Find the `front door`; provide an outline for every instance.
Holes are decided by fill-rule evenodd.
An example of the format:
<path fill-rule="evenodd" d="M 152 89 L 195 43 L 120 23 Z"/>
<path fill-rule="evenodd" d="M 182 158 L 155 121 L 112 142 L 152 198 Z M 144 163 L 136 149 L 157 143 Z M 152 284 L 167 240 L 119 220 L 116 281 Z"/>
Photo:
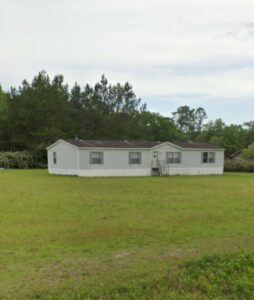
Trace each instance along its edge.
<path fill-rule="evenodd" d="M 158 160 L 158 152 L 157 151 L 153 151 L 153 160 Z"/>

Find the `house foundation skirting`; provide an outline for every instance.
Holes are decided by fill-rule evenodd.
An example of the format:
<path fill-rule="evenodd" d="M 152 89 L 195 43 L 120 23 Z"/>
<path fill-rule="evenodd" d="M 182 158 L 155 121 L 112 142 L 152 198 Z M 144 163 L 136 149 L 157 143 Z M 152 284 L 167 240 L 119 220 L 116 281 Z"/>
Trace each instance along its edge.
<path fill-rule="evenodd" d="M 79 176 L 86 177 L 113 177 L 117 176 L 121 177 L 130 176 L 151 176 L 151 169 L 147 168 L 149 169 L 95 169 L 83 170 L 79 170 Z"/>
<path fill-rule="evenodd" d="M 96 169 L 82 170 L 68 169 L 64 169 L 50 168 L 49 170 L 49 174 L 62 175 L 74 175 L 84 177 L 105 177 L 120 176 L 118 177 L 125 176 L 151 176 L 151 169 Z"/>
<path fill-rule="evenodd" d="M 62 175 L 71 175 L 85 177 L 112 177 L 116 176 L 120 177 L 129 176 L 152 176 L 151 168 L 143 169 L 95 169 L 83 170 L 67 169 L 49 168 L 49 174 Z M 168 168 L 166 172 L 164 170 L 163 175 L 172 175 L 170 176 L 177 175 L 219 175 L 223 174 L 223 167 L 203 167 L 201 168 Z"/>
<path fill-rule="evenodd" d="M 203 167 L 201 168 L 169 168 L 168 171 L 168 175 L 219 175 L 223 174 L 223 167 Z"/>
<path fill-rule="evenodd" d="M 49 174 L 60 175 L 71 175 L 75 176 L 74 175 L 78 176 L 79 174 L 78 175 L 78 170 L 76 169 L 66 169 L 52 168 L 48 168 L 48 172 Z"/>

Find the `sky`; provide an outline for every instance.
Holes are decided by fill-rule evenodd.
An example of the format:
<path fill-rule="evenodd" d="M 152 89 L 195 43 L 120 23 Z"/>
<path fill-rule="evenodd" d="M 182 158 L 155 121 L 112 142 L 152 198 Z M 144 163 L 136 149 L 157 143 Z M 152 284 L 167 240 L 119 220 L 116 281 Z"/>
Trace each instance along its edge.
<path fill-rule="evenodd" d="M 149 110 L 168 116 L 180 106 L 187 105 L 194 108 L 203 107 L 211 120 L 221 118 L 227 123 L 241 123 L 254 119 L 254 0 L 94 0 L 0 0 L 1 7 L 0 30 L 0 83 L 6 91 L 12 86 L 18 86 L 24 78 L 31 80 L 40 70 L 46 70 L 51 77 L 57 74 L 63 74 L 67 83 L 71 86 L 76 81 L 83 87 L 86 83 L 93 84 L 98 81 L 104 72 L 110 83 L 130 81 L 137 96 L 147 103 Z"/>

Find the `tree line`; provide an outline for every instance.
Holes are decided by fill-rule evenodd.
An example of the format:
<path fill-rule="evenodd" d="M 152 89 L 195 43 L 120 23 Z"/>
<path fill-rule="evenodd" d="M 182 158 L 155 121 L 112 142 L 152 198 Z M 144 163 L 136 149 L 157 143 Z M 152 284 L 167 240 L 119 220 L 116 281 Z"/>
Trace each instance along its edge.
<path fill-rule="evenodd" d="M 127 82 L 123 84 L 110 84 L 104 74 L 93 87 L 87 83 L 82 87 L 76 83 L 71 88 L 66 84 L 62 75 L 56 75 L 52 80 L 46 72 L 42 71 L 29 82 L 25 79 L 19 87 L 13 87 L 8 91 L 4 91 L 0 86 L 0 151 L 28 151 L 45 161 L 45 147 L 61 138 L 72 138 L 77 137 L 85 139 L 129 139 L 169 141 L 180 140 L 187 140 L 207 142 L 225 147 L 227 157 L 239 149 L 245 148 L 254 142 L 254 120 L 240 125 L 226 125 L 221 118 L 210 122 L 205 109 L 201 107 L 193 108 L 186 106 L 181 106 L 168 117 L 148 110 L 146 104 L 135 94 L 131 85 Z"/>

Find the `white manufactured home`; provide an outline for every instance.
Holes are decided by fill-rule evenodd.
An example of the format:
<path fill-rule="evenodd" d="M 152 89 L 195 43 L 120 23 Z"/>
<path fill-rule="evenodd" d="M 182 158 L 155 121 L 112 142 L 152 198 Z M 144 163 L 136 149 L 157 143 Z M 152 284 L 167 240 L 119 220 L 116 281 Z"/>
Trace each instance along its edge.
<path fill-rule="evenodd" d="M 180 142 L 137 141 L 105 140 L 90 140 L 70 139 L 68 140 L 59 140 L 47 148 L 48 156 L 48 170 L 50 174 L 69 175 L 85 176 L 89 177 L 100 176 L 140 176 L 163 175 L 198 175 L 223 174 L 224 158 L 224 149 L 214 145 L 204 143 Z"/>

